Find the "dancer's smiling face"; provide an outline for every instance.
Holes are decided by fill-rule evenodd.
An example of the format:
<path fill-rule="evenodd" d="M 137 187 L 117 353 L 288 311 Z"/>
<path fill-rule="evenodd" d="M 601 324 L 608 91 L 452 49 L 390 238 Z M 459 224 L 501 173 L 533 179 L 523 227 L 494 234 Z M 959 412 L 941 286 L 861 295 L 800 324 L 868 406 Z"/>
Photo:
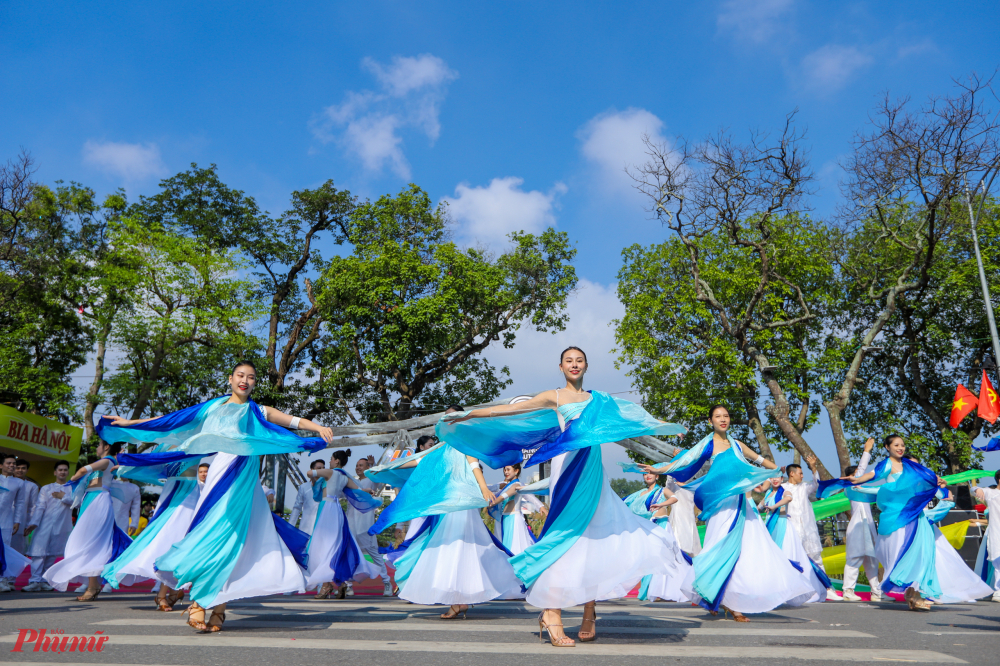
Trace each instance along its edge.
<path fill-rule="evenodd" d="M 646 485 L 649 486 L 655 483 L 658 475 L 649 473 L 645 473 L 647 474 L 643 474 L 643 480 Z"/>
<path fill-rule="evenodd" d="M 508 465 L 503 468 L 503 472 L 505 481 L 510 481 L 518 477 L 521 470 L 517 466 Z"/>
<path fill-rule="evenodd" d="M 725 434 L 729 427 L 730 423 L 730 416 L 727 409 L 723 407 L 716 407 L 709 418 L 715 432 L 721 434 Z"/>
<path fill-rule="evenodd" d="M 564 351 L 559 368 L 569 382 L 573 383 L 581 379 L 587 370 L 587 365 L 586 356 L 582 351 L 574 349 Z"/>
<path fill-rule="evenodd" d="M 255 387 L 256 383 L 256 373 L 252 366 L 246 365 L 242 365 L 235 368 L 232 374 L 229 378 L 229 382 L 233 395 L 245 400 L 249 398 Z"/>
<path fill-rule="evenodd" d="M 897 436 L 892 438 L 886 445 L 885 447 L 890 457 L 896 460 L 900 460 L 906 452 L 906 447 L 902 438 Z"/>

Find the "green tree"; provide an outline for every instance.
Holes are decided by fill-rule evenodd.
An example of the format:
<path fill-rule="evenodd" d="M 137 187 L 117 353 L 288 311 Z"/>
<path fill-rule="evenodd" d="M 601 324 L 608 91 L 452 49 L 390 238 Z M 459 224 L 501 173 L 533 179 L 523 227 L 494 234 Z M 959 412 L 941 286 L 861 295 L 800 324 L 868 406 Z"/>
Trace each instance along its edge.
<path fill-rule="evenodd" d="M 318 286 L 318 308 L 330 327 L 322 362 L 325 382 L 355 396 L 369 421 L 406 419 L 432 400 L 436 411 L 444 402 L 479 402 L 495 398 L 508 383 L 506 367 L 498 371 L 479 356 L 494 341 L 512 348 L 518 328 L 526 324 L 540 331 L 561 330 L 566 322 L 565 303 L 577 280 L 571 261 L 575 254 L 565 234 L 549 229 L 539 235 L 512 233 L 510 249 L 496 256 L 474 249 L 463 249 L 447 239 L 446 208 L 434 206 L 426 193 L 413 185 L 395 195 L 358 205 L 349 216 L 350 255 L 332 258 Z"/>
<path fill-rule="evenodd" d="M 116 409 L 132 413 L 130 419 L 155 413 L 151 408 L 158 394 L 163 402 L 163 393 L 170 385 L 160 383 L 166 368 L 171 366 L 177 357 L 204 360 L 204 356 L 188 352 L 187 347 L 198 345 L 216 350 L 209 357 L 214 365 L 210 372 L 218 372 L 218 360 L 237 358 L 255 343 L 246 328 L 262 313 L 259 302 L 253 298 L 252 285 L 238 275 L 246 268 L 246 261 L 235 252 L 215 249 L 196 238 L 182 235 L 148 224 L 146 220 L 125 216 L 111 226 L 111 242 L 121 256 L 128 255 L 135 264 L 135 283 L 130 290 L 131 300 L 127 315 L 120 318 L 113 333 L 114 343 L 123 350 L 125 358 L 116 369 L 113 381 Z M 202 368 L 184 366 L 177 369 L 181 375 L 196 375 Z M 167 399 L 165 404 L 176 405 L 177 400 Z"/>

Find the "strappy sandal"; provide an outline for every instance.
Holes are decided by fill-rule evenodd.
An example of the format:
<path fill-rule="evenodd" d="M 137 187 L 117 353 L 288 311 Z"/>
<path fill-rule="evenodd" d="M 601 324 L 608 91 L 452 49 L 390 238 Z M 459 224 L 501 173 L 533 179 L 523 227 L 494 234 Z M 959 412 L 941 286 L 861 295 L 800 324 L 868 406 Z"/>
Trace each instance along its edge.
<path fill-rule="evenodd" d="M 331 583 L 327 582 L 322 585 L 319 590 L 314 597 L 314 599 L 321 600 L 329 598 L 333 590 L 333 587 Z"/>
<path fill-rule="evenodd" d="M 172 611 L 175 605 L 184 598 L 186 594 L 184 590 L 178 590 L 167 594 L 165 598 L 165 602 L 167 606 L 166 610 L 161 606 L 160 610 L 164 610 L 168 612 Z"/>
<path fill-rule="evenodd" d="M 187 615 L 188 617 L 187 624 L 193 628 L 204 632 L 207 628 L 205 622 L 205 609 L 196 602 L 192 602 L 192 604 L 183 612 L 182 616 Z M 201 618 L 196 620 L 196 616 Z"/>
<path fill-rule="evenodd" d="M 584 615 L 581 624 L 581 629 L 578 633 L 578 640 L 581 642 L 590 642 L 596 640 L 596 603 L 593 603 L 584 605 Z M 583 627 L 585 622 L 591 622 L 593 631 L 588 632 L 584 632 Z M 589 619 L 587 616 L 587 611 L 592 609 L 594 617 Z"/>
<path fill-rule="evenodd" d="M 460 604 L 450 605 L 449 612 L 440 614 L 440 618 L 445 620 L 456 619 L 461 612 L 463 619 L 467 619 L 467 611 L 473 607 L 468 605 Z"/>
<path fill-rule="evenodd" d="M 92 591 L 89 588 L 83 595 L 76 597 L 76 601 L 81 602 L 91 602 L 97 600 L 101 592 L 101 588 L 99 587 Z"/>
<path fill-rule="evenodd" d="M 540 643 L 543 642 L 543 632 L 547 631 L 549 635 L 551 645 L 554 647 L 575 647 L 575 641 L 564 635 L 560 638 L 555 637 L 550 627 L 558 627 L 562 628 L 563 624 L 553 624 L 551 625 L 544 620 L 544 611 L 538 616 L 539 630 L 539 635 Z"/>
<path fill-rule="evenodd" d="M 346 599 L 347 585 L 348 584 L 344 583 L 338 588 L 336 599 Z"/>
<path fill-rule="evenodd" d="M 732 614 L 732 619 L 736 622 L 744 623 L 748 623 L 751 621 L 746 616 L 725 606 L 721 606 L 725 613 L 725 617 L 727 618 Z"/>
<path fill-rule="evenodd" d="M 904 599 L 906 603 L 908 603 L 910 610 L 917 611 L 930 611 L 930 604 L 922 598 L 918 591 L 915 588 L 911 587 L 904 592 Z"/>
<path fill-rule="evenodd" d="M 165 592 L 162 596 L 158 593 L 154 599 L 154 603 L 159 611 L 168 612 L 172 611 L 172 607 L 167 601 L 167 595 Z"/>
<path fill-rule="evenodd" d="M 217 608 L 213 608 L 212 612 L 208 621 L 205 626 L 205 631 L 209 633 L 217 633 L 222 631 L 222 627 L 226 618 L 225 610 L 218 610 Z M 218 622 L 216 625 L 215 621 L 218 617 Z"/>

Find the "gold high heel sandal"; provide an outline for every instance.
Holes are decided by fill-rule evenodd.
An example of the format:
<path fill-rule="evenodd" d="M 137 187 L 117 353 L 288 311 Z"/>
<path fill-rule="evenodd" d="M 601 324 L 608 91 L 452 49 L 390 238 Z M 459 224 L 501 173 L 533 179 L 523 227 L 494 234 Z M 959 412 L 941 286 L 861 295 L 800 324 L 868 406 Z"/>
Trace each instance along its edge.
<path fill-rule="evenodd" d="M 917 590 L 910 586 L 904 593 L 904 600 L 909 606 L 910 610 L 917 611 L 930 611 L 930 603 L 923 599 Z"/>
<path fill-rule="evenodd" d="M 101 592 L 101 588 L 99 587 L 92 591 L 89 588 L 83 595 L 76 597 L 76 601 L 81 602 L 89 602 L 97 600 Z"/>
<path fill-rule="evenodd" d="M 182 619 L 186 614 L 188 617 L 187 624 L 192 627 L 200 631 L 206 631 L 205 616 L 205 609 L 196 602 L 193 602 L 182 614 Z M 197 615 L 200 619 L 196 619 Z"/>
<path fill-rule="evenodd" d="M 731 609 L 725 606 L 720 606 L 725 612 L 726 619 L 731 615 L 734 621 L 744 623 L 749 623 L 750 621 L 746 616 Z"/>
<path fill-rule="evenodd" d="M 563 624 L 549 624 L 544 621 L 544 611 L 538 616 L 539 628 L 539 635 L 540 643 L 543 642 L 543 632 L 547 631 L 549 635 L 551 645 L 554 647 L 575 647 L 575 641 L 564 635 L 562 638 L 556 638 L 549 627 L 558 627 L 562 628 Z"/>
<path fill-rule="evenodd" d="M 467 611 L 475 606 L 460 604 L 450 605 L 449 612 L 440 614 L 440 618 L 448 620 L 457 618 L 460 612 L 463 619 L 467 619 Z"/>
<path fill-rule="evenodd" d="M 222 627 L 226 618 L 225 610 L 218 610 L 218 608 L 213 608 L 212 612 L 208 621 L 205 625 L 204 631 L 211 633 L 217 633 L 222 631 Z M 217 624 L 214 622 L 218 618 Z"/>
<path fill-rule="evenodd" d="M 581 629 L 578 633 L 578 638 L 580 642 L 590 642 L 596 640 L 596 603 L 591 604 L 586 604 L 584 607 L 584 615 L 581 624 Z M 584 623 L 589 622 L 592 624 L 592 631 L 587 632 L 583 631 Z M 587 610 L 593 610 L 593 618 L 587 618 Z"/>

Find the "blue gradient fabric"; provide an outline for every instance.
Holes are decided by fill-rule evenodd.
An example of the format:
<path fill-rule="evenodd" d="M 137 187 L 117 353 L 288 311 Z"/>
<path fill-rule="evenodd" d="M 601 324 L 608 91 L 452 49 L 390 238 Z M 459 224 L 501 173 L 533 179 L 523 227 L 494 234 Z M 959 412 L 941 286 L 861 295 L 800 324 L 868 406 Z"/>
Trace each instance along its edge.
<path fill-rule="evenodd" d="M 214 600 L 230 576 L 245 542 L 252 513 L 252 497 L 254 492 L 260 492 L 258 473 L 258 457 L 241 457 L 232 458 L 220 478 L 212 487 L 207 496 L 203 497 L 186 536 L 157 559 L 155 565 L 158 570 L 173 572 L 178 588 L 191 584 L 190 597 L 206 608 L 214 606 Z"/>
<path fill-rule="evenodd" d="M 700 471 L 705 464 L 710 462 L 713 451 L 713 435 L 710 434 L 679 456 L 675 456 L 671 461 L 651 466 L 661 475 L 668 474 L 681 483 L 689 481 Z M 626 472 L 643 473 L 643 470 L 634 463 L 619 463 Z"/>
<path fill-rule="evenodd" d="M 720 540 L 693 558 L 693 565 L 695 573 L 694 590 L 701 598 L 699 604 L 708 610 L 717 612 L 724 597 L 725 591 L 742 552 L 743 533 L 746 519 L 747 504 L 745 495 L 741 493 L 737 497 L 737 508 L 727 534 Z"/>
<path fill-rule="evenodd" d="M 787 516 L 781 514 L 780 509 L 771 511 L 765 524 L 774 541 L 779 547 L 783 547 L 787 523 Z M 784 488 L 780 486 L 775 490 L 773 489 L 769 491 L 765 498 L 765 506 L 772 507 L 783 498 L 784 492 Z"/>
<path fill-rule="evenodd" d="M 896 478 L 891 478 L 891 458 L 886 458 L 876 465 L 874 478 L 863 485 L 869 485 L 884 481 L 878 488 L 877 505 L 881 512 L 879 517 L 878 534 L 887 535 L 923 517 L 923 510 L 932 499 L 938 495 L 937 475 L 931 470 L 906 458 L 901 459 L 903 467 L 902 473 Z"/>
<path fill-rule="evenodd" d="M 389 525 L 410 520 L 418 517 L 436 515 L 462 510 L 485 508 L 487 504 L 466 456 L 448 443 L 444 442 L 420 454 L 422 458 L 393 502 L 383 509 L 374 525 L 367 532 L 375 536 Z"/>
<path fill-rule="evenodd" d="M 166 479 L 180 476 L 187 470 L 198 465 L 203 458 L 203 454 L 188 454 L 177 451 L 167 451 L 163 445 L 158 445 L 152 451 L 136 454 L 121 453 L 117 456 L 119 464 L 117 476 L 152 485 L 162 485 Z"/>
<path fill-rule="evenodd" d="M 632 512 L 641 517 L 652 520 L 655 512 L 650 506 L 660 501 L 663 495 L 662 489 L 657 485 L 651 491 L 644 488 L 622 499 Z"/>
<path fill-rule="evenodd" d="M 196 478 L 178 478 L 170 480 L 164 490 L 167 494 L 154 515 L 150 519 L 145 529 L 132 541 L 131 545 L 112 561 L 105 566 L 102 575 L 105 580 L 116 590 L 120 586 L 119 573 L 139 555 L 157 536 L 168 521 L 169 517 L 185 500 L 191 493 L 197 491 L 198 486 Z"/>
<path fill-rule="evenodd" d="M 250 456 L 302 452 L 314 452 L 326 448 L 326 443 L 320 438 L 301 438 L 287 429 L 267 421 L 258 405 L 251 400 L 243 404 L 228 403 L 230 396 L 222 396 L 146 422 L 125 427 L 114 426 L 104 419 L 98 420 L 97 433 L 104 441 L 137 443 L 157 442 L 160 452 L 177 451 L 190 454 L 207 454 L 223 452 L 241 456 Z"/>
<path fill-rule="evenodd" d="M 664 422 L 654 418 L 638 405 L 614 397 L 599 391 L 592 391 L 590 399 L 582 403 L 582 410 L 573 421 L 561 420 L 555 410 L 543 409 L 517 414 L 505 414 L 490 418 L 476 418 L 459 422 L 443 419 L 436 425 L 436 436 L 460 451 L 481 460 L 494 469 L 522 462 L 527 454 L 531 456 L 522 464 L 525 468 L 551 459 L 560 454 L 634 437 L 649 435 L 671 436 L 686 433 L 684 426 Z"/>
<path fill-rule="evenodd" d="M 279 537 L 289 550 L 297 564 L 305 569 L 308 568 L 308 554 L 307 549 L 310 538 L 310 534 L 304 532 L 289 523 L 276 513 L 271 511 L 272 521 Z"/>
<path fill-rule="evenodd" d="M 579 450 L 572 454 L 573 458 L 567 463 L 550 495 L 550 508 L 541 532 L 536 542 L 510 560 L 516 574 L 526 587 L 532 585 L 542 573 L 568 551 L 588 527 L 598 505 L 604 481 L 601 448 L 597 446 Z"/>
<path fill-rule="evenodd" d="M 730 439 L 730 447 L 716 456 L 703 480 L 694 492 L 694 502 L 701 512 L 699 520 L 708 521 L 723 505 L 725 500 L 736 495 L 742 495 L 768 479 L 782 476 L 780 468 L 772 470 L 754 466 L 744 458 L 741 447 Z M 669 473 L 673 475 L 672 469 Z"/>
<path fill-rule="evenodd" d="M 345 486 L 342 491 L 347 502 L 355 509 L 362 513 L 367 513 L 383 506 L 383 502 L 381 498 L 377 498 L 362 490 L 352 488 Z M 335 472 L 339 473 L 352 480 L 350 476 L 340 468 L 334 468 Z"/>
<path fill-rule="evenodd" d="M 370 468 L 365 472 L 365 476 L 374 482 L 397 488 L 403 488 L 416 467 L 404 467 L 407 463 L 420 460 L 437 447 L 434 447 L 412 455 L 400 457 L 396 460 Z"/>

